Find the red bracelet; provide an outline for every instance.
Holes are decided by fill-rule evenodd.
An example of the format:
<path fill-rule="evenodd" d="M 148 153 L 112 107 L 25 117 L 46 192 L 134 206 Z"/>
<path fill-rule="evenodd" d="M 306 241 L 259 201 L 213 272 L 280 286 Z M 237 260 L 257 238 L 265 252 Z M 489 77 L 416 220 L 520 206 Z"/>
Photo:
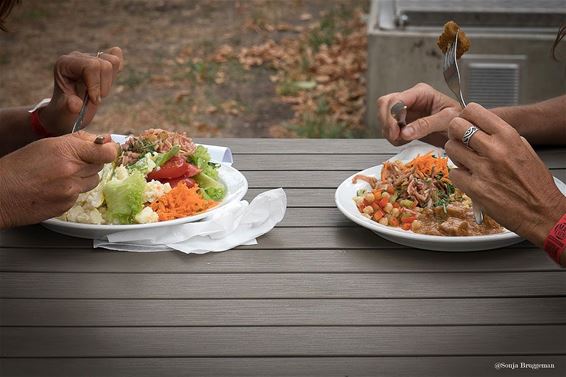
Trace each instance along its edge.
<path fill-rule="evenodd" d="M 35 134 L 41 138 L 52 137 L 53 135 L 48 132 L 41 122 L 40 118 L 39 117 L 39 112 L 40 108 L 36 109 L 30 113 L 31 117 L 31 127 Z"/>
<path fill-rule="evenodd" d="M 556 262 L 560 265 L 560 259 L 562 255 L 566 249 L 566 214 L 564 214 L 558 222 L 553 226 L 544 242 L 544 248 L 548 255 Z"/>

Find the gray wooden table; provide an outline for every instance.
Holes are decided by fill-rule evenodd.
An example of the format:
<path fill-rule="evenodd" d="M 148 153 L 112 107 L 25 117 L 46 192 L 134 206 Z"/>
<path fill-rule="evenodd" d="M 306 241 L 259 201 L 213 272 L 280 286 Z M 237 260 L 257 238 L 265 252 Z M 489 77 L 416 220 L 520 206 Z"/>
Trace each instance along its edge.
<path fill-rule="evenodd" d="M 288 195 L 289 209 L 283 222 L 255 245 L 223 253 L 194 256 L 173 252 L 151 253 L 129 253 L 93 250 L 90 241 L 57 235 L 37 225 L 0 232 L 0 376 L 261 376 L 284 375 L 323 376 L 566 376 L 566 274 L 542 252 L 526 242 L 505 249 L 470 253 L 444 253 L 410 249 L 387 241 L 345 219 L 334 206 L 334 187 L 354 172 L 378 164 L 396 153 L 384 140 L 266 140 L 219 139 L 203 141 L 230 146 L 235 154 L 235 166 L 246 174 L 250 184 L 248 199 L 269 188 L 284 187 Z M 547 149 L 539 153 L 555 175 L 566 182 L 566 149 Z M 554 368 L 534 370 L 523 364 L 546 364 Z"/>

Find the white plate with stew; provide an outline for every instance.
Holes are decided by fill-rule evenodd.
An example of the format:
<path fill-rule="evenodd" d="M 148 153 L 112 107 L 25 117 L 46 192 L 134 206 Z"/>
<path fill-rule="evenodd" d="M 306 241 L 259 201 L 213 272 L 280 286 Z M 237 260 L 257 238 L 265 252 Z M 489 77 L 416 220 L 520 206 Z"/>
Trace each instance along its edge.
<path fill-rule="evenodd" d="M 356 184 L 352 183 L 352 178 L 357 174 L 380 177 L 382 165 L 378 165 L 364 170 L 349 177 L 340 184 L 335 193 L 335 200 L 337 207 L 347 218 L 360 225 L 371 230 L 380 236 L 390 241 L 403 245 L 416 248 L 439 251 L 460 252 L 486 250 L 504 247 L 524 241 L 516 234 L 507 230 L 501 233 L 476 236 L 440 236 L 415 233 L 409 230 L 384 225 L 363 216 L 358 210 L 353 199 L 359 189 L 370 189 L 369 183 L 360 180 Z M 562 193 L 566 196 L 566 184 L 554 177 L 556 185 Z"/>

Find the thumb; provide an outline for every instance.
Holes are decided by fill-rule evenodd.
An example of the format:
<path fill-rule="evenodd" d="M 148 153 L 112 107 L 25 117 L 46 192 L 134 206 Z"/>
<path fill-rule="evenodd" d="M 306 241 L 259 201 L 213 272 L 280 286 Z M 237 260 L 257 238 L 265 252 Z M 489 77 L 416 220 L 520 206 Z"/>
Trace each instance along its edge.
<path fill-rule="evenodd" d="M 458 116 L 458 111 L 452 108 L 445 108 L 438 113 L 418 119 L 409 124 L 401 130 L 401 138 L 405 140 L 413 140 L 422 138 L 434 132 L 447 131 L 449 123 L 454 117 Z"/>

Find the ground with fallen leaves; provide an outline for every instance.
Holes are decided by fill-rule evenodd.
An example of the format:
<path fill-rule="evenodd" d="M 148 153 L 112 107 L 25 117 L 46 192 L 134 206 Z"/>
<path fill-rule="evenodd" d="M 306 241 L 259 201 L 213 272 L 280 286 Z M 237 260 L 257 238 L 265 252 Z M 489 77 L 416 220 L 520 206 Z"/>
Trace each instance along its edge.
<path fill-rule="evenodd" d="M 52 89 L 52 64 L 59 55 L 75 50 L 93 52 L 116 45 L 124 49 L 126 66 L 90 127 L 93 132 L 130 133 L 153 127 L 185 131 L 194 137 L 362 137 L 368 132 L 365 123 L 365 84 L 367 44 L 364 16 L 368 5 L 366 1 L 343 0 L 279 1 L 251 0 L 230 1 L 138 0 L 56 1 L 24 0 L 7 20 L 10 33 L 0 33 L 0 107 L 30 105 L 49 95 Z"/>

